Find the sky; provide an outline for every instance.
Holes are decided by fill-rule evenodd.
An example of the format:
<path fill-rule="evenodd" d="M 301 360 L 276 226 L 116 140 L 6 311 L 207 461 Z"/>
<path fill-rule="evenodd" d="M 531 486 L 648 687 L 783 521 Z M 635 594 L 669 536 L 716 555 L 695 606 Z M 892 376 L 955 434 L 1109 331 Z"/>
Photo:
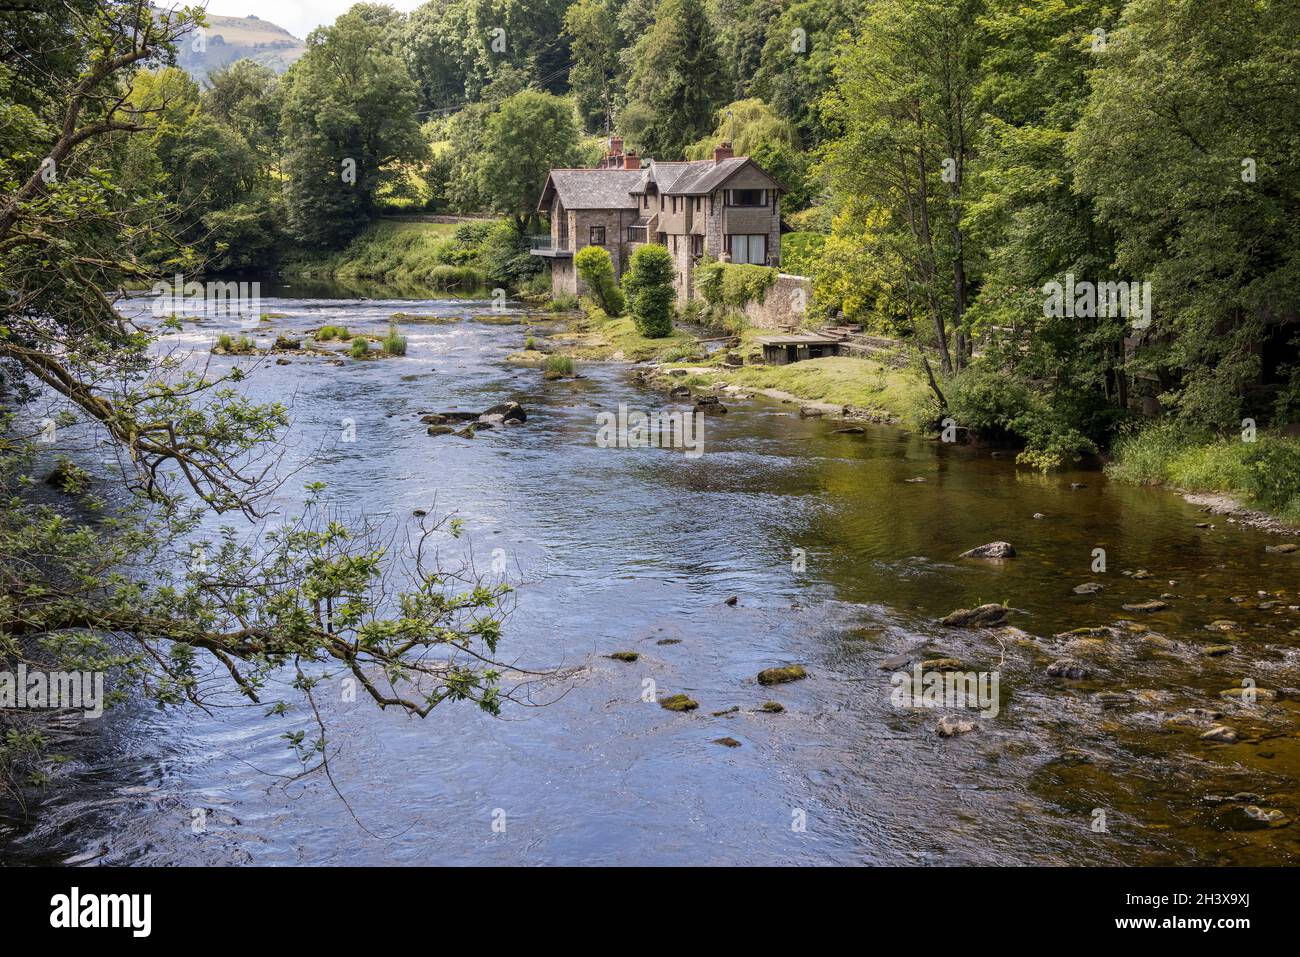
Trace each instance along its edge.
<path fill-rule="evenodd" d="M 305 39 L 308 33 L 317 26 L 334 22 L 335 18 L 352 6 L 356 0 L 210 0 L 206 4 L 207 12 L 217 15 L 244 17 L 251 14 L 284 28 L 300 39 Z M 409 12 L 419 5 L 423 0 L 384 0 L 391 6 L 399 10 Z M 203 0 L 195 0 L 201 5 Z"/>

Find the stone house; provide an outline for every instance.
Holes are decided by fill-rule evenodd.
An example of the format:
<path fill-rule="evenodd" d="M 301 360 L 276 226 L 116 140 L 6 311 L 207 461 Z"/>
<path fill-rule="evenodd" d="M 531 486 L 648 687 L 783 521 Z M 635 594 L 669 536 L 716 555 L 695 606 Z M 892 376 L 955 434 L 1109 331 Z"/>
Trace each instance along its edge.
<path fill-rule="evenodd" d="M 652 241 L 666 247 L 674 259 L 678 305 L 683 306 L 695 297 L 694 270 L 702 256 L 733 262 L 780 267 L 780 196 L 786 189 L 749 157 L 734 157 L 729 142 L 720 145 L 709 160 L 671 162 L 641 161 L 634 150 L 624 153 L 622 139 L 613 136 L 603 165 L 592 169 L 554 169 L 548 176 L 537 209 L 549 217 L 551 234 L 534 238 L 531 253 L 551 260 L 553 295 L 581 295 L 587 290 L 573 267 L 573 254 L 587 245 L 602 245 L 610 254 L 616 274 L 620 279 L 630 256 L 638 246 Z"/>

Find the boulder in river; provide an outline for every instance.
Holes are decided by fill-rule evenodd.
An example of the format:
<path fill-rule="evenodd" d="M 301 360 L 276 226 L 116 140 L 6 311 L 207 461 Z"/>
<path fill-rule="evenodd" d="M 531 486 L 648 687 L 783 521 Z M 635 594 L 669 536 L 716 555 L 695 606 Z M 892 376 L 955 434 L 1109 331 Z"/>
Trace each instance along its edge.
<path fill-rule="evenodd" d="M 698 703 L 687 695 L 679 693 L 660 700 L 660 706 L 666 710 L 678 712 L 684 712 L 694 710 L 698 708 Z"/>
<path fill-rule="evenodd" d="M 806 669 L 801 665 L 792 665 L 769 668 L 762 671 L 757 675 L 758 682 L 763 685 L 771 685 L 789 682 L 803 679 L 807 677 Z"/>
<path fill-rule="evenodd" d="M 1155 599 L 1141 602 L 1125 604 L 1122 606 L 1123 610 L 1133 612 L 1155 612 L 1167 609 L 1171 606 L 1166 601 Z"/>
<path fill-rule="evenodd" d="M 1094 582 L 1086 582 L 1072 588 L 1075 595 L 1092 595 L 1100 592 L 1105 588 L 1101 584 Z"/>
<path fill-rule="evenodd" d="M 639 653 L 630 651 L 618 651 L 605 656 L 611 659 L 629 663 L 637 661 L 640 657 Z"/>
<path fill-rule="evenodd" d="M 517 421 L 524 422 L 527 418 L 526 412 L 519 403 L 511 401 L 504 403 L 497 404 L 486 410 L 479 416 L 480 420 L 492 416 L 501 416 L 503 422 Z"/>
<path fill-rule="evenodd" d="M 1233 728 L 1223 725 L 1218 725 L 1206 731 L 1200 735 L 1201 740 L 1214 742 L 1231 744 L 1236 742 L 1238 738 L 1238 734 Z"/>
<path fill-rule="evenodd" d="M 1281 810 L 1261 807 L 1256 805 L 1248 805 L 1240 810 L 1248 826 L 1272 828 L 1287 826 L 1291 822 Z"/>
<path fill-rule="evenodd" d="M 1003 541 L 997 541 L 976 547 L 961 553 L 960 558 L 991 559 L 1008 559 L 1016 556 L 1016 550 L 1011 543 Z"/>
<path fill-rule="evenodd" d="M 1049 677 L 1071 680 L 1081 680 L 1090 676 L 1087 668 L 1078 662 L 1070 659 L 1061 659 L 1050 664 L 1045 671 Z"/>
<path fill-rule="evenodd" d="M 951 657 L 939 657 L 923 660 L 920 665 L 922 672 L 952 672 L 965 670 L 965 666 L 960 659 Z"/>
<path fill-rule="evenodd" d="M 763 712 L 773 714 L 777 714 L 784 713 L 786 709 L 783 705 L 775 701 L 769 701 L 764 702 L 760 709 Z"/>
<path fill-rule="evenodd" d="M 1291 543 L 1285 543 L 1278 545 L 1265 547 L 1265 552 L 1274 553 L 1288 554 L 1295 553 L 1298 549 L 1298 545 Z"/>
<path fill-rule="evenodd" d="M 968 628 L 995 627 L 1005 623 L 1007 610 L 1004 605 L 993 603 L 987 603 L 972 609 L 958 609 L 943 618 L 940 623 L 949 627 L 964 627 Z"/>
<path fill-rule="evenodd" d="M 936 733 L 943 737 L 952 737 L 974 731 L 976 727 L 975 721 L 956 717 L 951 715 L 945 715 L 939 722 L 935 729 Z"/>

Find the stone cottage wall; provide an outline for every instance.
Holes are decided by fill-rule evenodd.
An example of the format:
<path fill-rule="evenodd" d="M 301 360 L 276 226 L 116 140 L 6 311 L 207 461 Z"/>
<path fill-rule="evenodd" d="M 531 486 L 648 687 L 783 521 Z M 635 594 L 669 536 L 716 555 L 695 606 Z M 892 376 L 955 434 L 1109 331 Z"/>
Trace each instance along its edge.
<path fill-rule="evenodd" d="M 743 307 L 744 314 L 750 325 L 760 328 L 783 329 L 794 327 L 802 323 L 806 317 L 812 294 L 812 282 L 808 277 L 781 273 L 767 290 L 762 302 L 753 299 Z"/>

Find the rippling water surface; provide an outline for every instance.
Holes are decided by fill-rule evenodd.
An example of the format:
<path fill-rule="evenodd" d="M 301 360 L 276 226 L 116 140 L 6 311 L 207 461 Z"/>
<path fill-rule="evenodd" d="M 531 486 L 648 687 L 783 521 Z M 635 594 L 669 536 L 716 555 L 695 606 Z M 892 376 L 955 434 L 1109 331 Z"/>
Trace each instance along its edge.
<path fill-rule="evenodd" d="M 332 502 L 352 513 L 404 524 L 416 508 L 457 512 L 477 562 L 504 548 L 520 586 L 502 649 L 525 665 L 577 667 L 546 708 L 511 708 L 497 721 L 465 706 L 445 705 L 421 721 L 358 702 L 329 706 L 335 779 L 352 810 L 319 778 L 288 782 L 298 766 L 279 735 L 295 726 L 246 706 L 163 714 L 136 705 L 99 721 L 48 801 L 24 821 L 11 821 L 0 855 L 10 861 L 219 864 L 1158 863 L 1296 863 L 1300 825 L 1251 831 L 1240 806 L 1216 798 L 1244 791 L 1296 818 L 1300 753 L 1294 697 L 1243 708 L 1218 697 L 1247 677 L 1268 690 L 1297 686 L 1297 556 L 1264 552 L 1278 539 L 1207 516 L 1172 494 L 1108 484 L 1098 473 L 1038 475 L 976 450 L 947 447 L 883 427 L 847 435 L 778 401 L 725 399 L 731 413 L 706 419 L 705 454 L 597 448 L 596 415 L 601 409 L 665 407 L 669 400 L 636 384 L 625 364 L 585 365 L 578 381 L 542 382 L 539 371 L 504 362 L 526 337 L 529 322 L 494 324 L 490 300 L 350 299 L 290 286 L 263 300 L 264 311 L 286 314 L 254 331 L 262 341 L 329 323 L 380 332 L 395 311 L 465 317 L 452 325 L 405 324 L 406 358 L 332 365 L 322 357 L 259 365 L 247 381 L 252 396 L 286 402 L 295 416 L 289 464 L 305 469 L 276 502 L 292 515 L 304 481 L 328 482 Z M 955 739 L 934 734 L 939 712 L 892 708 L 885 659 L 907 651 L 915 658 L 950 655 L 1001 675 L 1001 713 Z M 420 412 L 481 409 L 512 398 L 527 407 L 528 424 L 464 439 L 426 436 Z M 934 620 L 955 608 L 1005 600 L 1022 635 L 947 631 Z M 1192 707 L 1222 710 L 1242 741 L 1219 746 L 1168 723 Z M 699 700 L 699 711 L 678 715 L 642 701 L 643 680 Z M 1020 557 L 1003 565 L 957 560 L 961 550 L 998 538 L 1014 542 Z M 173 342 L 203 358 L 218 331 L 240 331 L 230 322 L 191 324 Z M 810 678 L 770 689 L 756 684 L 759 669 L 802 662 Z M 1065 656 L 1084 662 L 1090 677 L 1073 683 L 1046 677 L 1046 665 Z M 1120 605 L 1167 594 L 1171 608 L 1149 616 L 1124 612 Z M 1100 639 L 1054 639 L 1068 628 L 1122 623 Z M 1070 588 L 1091 579 L 1107 585 L 1098 597 L 1075 597 Z M 1090 571 L 1096 547 L 1107 549 L 1109 572 Z M 633 665 L 602 657 L 620 649 L 641 653 Z M 356 422 L 356 442 L 339 442 L 343 419 Z M 205 808 L 207 832 L 192 833 L 193 809 Z M 1234 653 L 1210 658 L 1204 648 L 1228 641 Z M 1222 618 L 1238 623 L 1231 634 L 1204 629 Z M 784 715 L 757 711 L 770 698 L 786 706 Z M 804 550 L 806 569 L 792 570 L 792 549 Z"/>

